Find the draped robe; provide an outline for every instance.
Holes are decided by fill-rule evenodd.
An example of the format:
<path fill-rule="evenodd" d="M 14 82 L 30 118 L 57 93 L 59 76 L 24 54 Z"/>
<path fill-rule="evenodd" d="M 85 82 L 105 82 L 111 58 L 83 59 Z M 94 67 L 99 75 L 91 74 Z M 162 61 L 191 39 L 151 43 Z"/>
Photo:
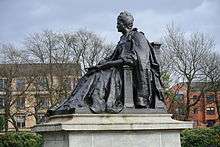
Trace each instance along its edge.
<path fill-rule="evenodd" d="M 94 113 L 118 113 L 123 110 L 124 106 L 123 88 L 123 66 L 127 65 L 131 67 L 132 71 L 133 79 L 134 102 L 135 108 L 157 108 L 157 102 L 163 106 L 163 98 L 160 77 L 159 65 L 156 59 L 153 48 L 145 37 L 143 33 L 137 31 L 137 29 L 133 29 L 127 36 L 123 35 L 117 45 L 112 55 L 103 60 L 98 64 L 97 68 L 90 68 L 86 74 L 81 78 L 73 91 L 70 96 L 58 105 L 48 110 L 49 114 L 74 113 L 74 110 L 78 108 L 87 107 Z"/>

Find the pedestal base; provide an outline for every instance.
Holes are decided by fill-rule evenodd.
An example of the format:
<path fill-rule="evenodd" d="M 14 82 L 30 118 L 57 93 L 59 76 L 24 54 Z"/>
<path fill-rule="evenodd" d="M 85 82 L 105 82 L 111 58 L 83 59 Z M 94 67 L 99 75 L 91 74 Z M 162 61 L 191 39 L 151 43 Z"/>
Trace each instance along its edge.
<path fill-rule="evenodd" d="M 33 128 L 33 131 L 40 133 L 44 136 L 44 147 L 172 147 L 170 146 L 180 147 L 180 130 L 188 128 L 192 128 L 192 122 L 184 122 L 178 121 L 171 119 L 171 115 L 167 114 L 72 114 L 74 115 L 55 116 L 51 117 L 49 122 L 45 124 L 37 125 Z"/>

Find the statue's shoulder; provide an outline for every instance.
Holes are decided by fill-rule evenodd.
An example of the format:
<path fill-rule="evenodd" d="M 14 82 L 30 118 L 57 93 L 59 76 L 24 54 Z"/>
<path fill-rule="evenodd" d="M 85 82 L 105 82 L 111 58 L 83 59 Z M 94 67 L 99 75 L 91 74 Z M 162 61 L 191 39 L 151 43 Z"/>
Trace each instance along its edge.
<path fill-rule="evenodd" d="M 136 41 L 146 39 L 144 33 L 140 31 L 139 32 L 137 28 L 134 28 L 131 32 L 131 38 Z"/>

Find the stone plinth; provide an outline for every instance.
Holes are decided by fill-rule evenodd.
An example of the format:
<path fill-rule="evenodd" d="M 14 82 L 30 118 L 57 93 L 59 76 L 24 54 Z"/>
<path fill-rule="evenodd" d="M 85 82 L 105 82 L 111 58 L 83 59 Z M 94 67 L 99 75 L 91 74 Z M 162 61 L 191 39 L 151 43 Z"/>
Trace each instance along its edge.
<path fill-rule="evenodd" d="M 170 146 L 180 147 L 180 130 L 188 128 L 192 128 L 192 122 L 186 122 L 178 121 L 171 119 L 171 114 L 72 114 L 70 115 L 54 116 L 50 118 L 49 122 L 41 125 L 37 125 L 31 129 L 35 132 L 41 133 L 44 137 L 44 147 L 172 147 Z"/>

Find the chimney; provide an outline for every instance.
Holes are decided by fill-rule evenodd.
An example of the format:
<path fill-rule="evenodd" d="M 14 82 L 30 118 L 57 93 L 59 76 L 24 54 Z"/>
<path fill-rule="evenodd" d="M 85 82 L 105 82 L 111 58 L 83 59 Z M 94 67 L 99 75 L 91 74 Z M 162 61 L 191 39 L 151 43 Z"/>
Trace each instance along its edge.
<path fill-rule="evenodd" d="M 152 42 L 150 43 L 154 49 L 154 52 L 157 60 L 160 65 L 161 62 L 161 52 L 160 48 L 162 44 L 158 42 Z"/>

